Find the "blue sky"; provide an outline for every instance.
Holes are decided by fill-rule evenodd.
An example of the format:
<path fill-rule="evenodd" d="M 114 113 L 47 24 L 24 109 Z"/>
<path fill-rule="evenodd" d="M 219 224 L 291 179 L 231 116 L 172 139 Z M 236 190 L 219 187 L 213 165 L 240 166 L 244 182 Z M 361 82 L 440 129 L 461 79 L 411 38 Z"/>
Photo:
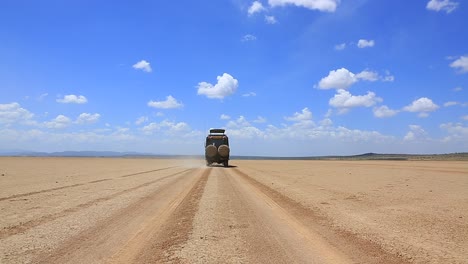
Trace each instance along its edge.
<path fill-rule="evenodd" d="M 132 151 L 166 154 L 203 154 L 204 138 L 210 128 L 225 128 L 230 140 L 233 155 L 301 156 L 306 155 L 345 155 L 369 152 L 390 153 L 444 153 L 468 151 L 468 29 L 466 25 L 468 6 L 465 2 L 452 0 L 382 1 L 359 0 L 169 1 L 47 1 L 2 1 L 0 7 L 0 151 L 19 150 L 44 151 L 90 150 Z"/>

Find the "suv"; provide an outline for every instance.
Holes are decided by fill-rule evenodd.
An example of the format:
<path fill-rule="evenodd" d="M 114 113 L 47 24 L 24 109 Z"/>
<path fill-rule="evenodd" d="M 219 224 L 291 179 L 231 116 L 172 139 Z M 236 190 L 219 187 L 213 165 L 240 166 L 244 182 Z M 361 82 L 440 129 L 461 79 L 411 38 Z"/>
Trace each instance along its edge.
<path fill-rule="evenodd" d="M 206 165 L 209 166 L 213 163 L 223 164 L 225 168 L 228 167 L 228 164 L 230 152 L 228 136 L 224 134 L 225 130 L 223 129 L 210 129 L 210 134 L 206 138 L 205 149 L 205 153 Z"/>

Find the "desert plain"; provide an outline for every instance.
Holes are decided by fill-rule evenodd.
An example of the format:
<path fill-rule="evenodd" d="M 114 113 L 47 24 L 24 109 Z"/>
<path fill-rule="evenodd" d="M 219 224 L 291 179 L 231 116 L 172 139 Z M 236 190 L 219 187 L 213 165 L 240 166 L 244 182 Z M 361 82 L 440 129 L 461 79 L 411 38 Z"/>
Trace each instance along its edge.
<path fill-rule="evenodd" d="M 0 161 L 0 263 L 468 263 L 468 163 L 464 161 L 414 161 L 272 160 L 232 160 L 229 167 L 206 167 L 203 160 L 192 159 L 98 158 L 2 157 Z"/>

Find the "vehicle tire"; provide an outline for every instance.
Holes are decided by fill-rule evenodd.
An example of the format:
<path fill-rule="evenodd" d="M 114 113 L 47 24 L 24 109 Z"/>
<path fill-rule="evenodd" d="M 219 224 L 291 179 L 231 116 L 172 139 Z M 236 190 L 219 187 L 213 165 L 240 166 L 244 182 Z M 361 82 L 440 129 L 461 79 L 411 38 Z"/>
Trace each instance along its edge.
<path fill-rule="evenodd" d="M 223 167 L 228 167 L 228 161 L 224 161 L 223 165 L 225 166 Z"/>
<path fill-rule="evenodd" d="M 218 147 L 218 152 L 220 156 L 224 158 L 228 158 L 230 153 L 230 149 L 229 146 L 225 145 L 222 145 Z"/>
<path fill-rule="evenodd" d="M 205 155 L 210 158 L 214 158 L 217 154 L 217 148 L 213 145 L 208 145 L 205 149 Z"/>

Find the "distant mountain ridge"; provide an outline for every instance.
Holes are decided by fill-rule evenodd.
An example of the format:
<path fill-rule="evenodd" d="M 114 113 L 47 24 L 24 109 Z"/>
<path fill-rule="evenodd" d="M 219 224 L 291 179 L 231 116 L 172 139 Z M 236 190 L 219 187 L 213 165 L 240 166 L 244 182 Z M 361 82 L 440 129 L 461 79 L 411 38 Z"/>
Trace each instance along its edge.
<path fill-rule="evenodd" d="M 468 160 L 468 152 L 459 153 L 437 154 L 382 154 L 370 152 L 356 155 L 341 156 L 337 155 L 323 156 L 282 157 L 268 156 L 239 156 L 233 155 L 230 159 L 245 160 Z M 150 153 L 132 152 L 102 151 L 73 151 L 51 152 L 44 152 L 24 151 L 0 151 L 0 156 L 27 157 L 136 157 L 159 158 L 204 158 L 204 154 L 196 155 L 181 155 L 159 154 Z"/>

